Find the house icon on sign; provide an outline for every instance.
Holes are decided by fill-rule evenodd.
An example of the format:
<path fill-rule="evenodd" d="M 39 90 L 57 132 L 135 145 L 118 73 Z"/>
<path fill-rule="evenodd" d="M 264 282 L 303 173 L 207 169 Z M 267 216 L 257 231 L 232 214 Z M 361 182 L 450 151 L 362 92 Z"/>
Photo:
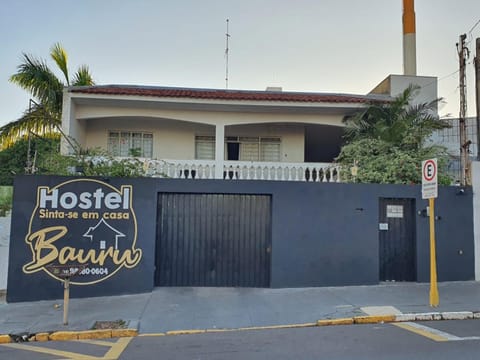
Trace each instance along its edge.
<path fill-rule="evenodd" d="M 113 246 L 116 251 L 118 248 L 118 238 L 127 236 L 119 231 L 109 224 L 102 218 L 94 227 L 89 227 L 88 231 L 82 236 L 89 238 L 91 242 L 98 242 L 100 249 L 105 249 L 111 246 Z"/>

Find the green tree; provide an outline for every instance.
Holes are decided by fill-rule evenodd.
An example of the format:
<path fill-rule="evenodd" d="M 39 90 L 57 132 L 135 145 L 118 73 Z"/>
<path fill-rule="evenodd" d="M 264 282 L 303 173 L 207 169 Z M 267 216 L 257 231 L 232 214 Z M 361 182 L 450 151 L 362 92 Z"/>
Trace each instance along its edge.
<path fill-rule="evenodd" d="M 26 168 L 28 159 L 30 159 L 33 171 L 27 172 L 41 175 L 78 175 L 111 177 L 135 177 L 146 176 L 146 170 L 143 162 L 136 158 L 124 159 L 118 159 L 101 150 L 83 150 L 74 156 L 67 156 L 61 155 L 59 151 L 60 143 L 60 138 L 58 132 L 55 137 L 50 138 L 42 137 L 31 137 L 29 145 L 29 139 L 21 139 L 8 148 L 0 151 L 0 186 L 12 186 L 15 175 L 27 173 Z"/>
<path fill-rule="evenodd" d="M 420 165 L 422 160 L 435 157 L 439 160 L 439 182 L 443 184 L 450 184 L 450 179 L 442 170 L 446 167 L 448 160 L 448 154 L 445 148 L 431 143 L 429 139 L 433 132 L 451 126 L 445 121 L 440 119 L 436 114 L 436 107 L 439 100 L 413 105 L 409 104 L 419 89 L 411 86 L 390 102 L 372 102 L 365 110 L 350 118 L 344 120 L 346 125 L 344 138 L 346 142 L 336 160 L 342 165 L 342 180 L 370 183 L 387 183 L 416 184 L 421 182 L 421 176 Z M 357 173 L 354 178 L 350 170 L 354 165 L 358 165 Z"/>
<path fill-rule="evenodd" d="M 20 119 L 13 121 L 0 128 L 0 149 L 4 149 L 10 146 L 17 141 L 31 132 L 37 135 L 51 134 L 60 130 L 61 122 L 63 91 L 64 86 L 80 86 L 93 85 L 94 81 L 86 65 L 81 65 L 71 78 L 69 77 L 68 66 L 68 57 L 66 52 L 60 44 L 56 42 L 50 50 L 50 56 L 56 64 L 63 75 L 64 80 L 57 77 L 54 72 L 45 61 L 28 54 L 23 53 L 23 62 L 19 65 L 15 74 L 10 77 L 10 81 L 18 85 L 30 93 L 34 99 L 28 108 Z"/>
<path fill-rule="evenodd" d="M 30 160 L 35 167 L 35 173 L 40 174 L 44 174 L 48 173 L 45 165 L 51 163 L 53 158 L 55 158 L 59 151 L 60 142 L 58 134 L 56 136 L 50 137 L 31 137 L 29 146 L 29 139 L 20 139 L 11 146 L 4 150 L 0 151 L 0 185 L 12 185 L 13 183 L 14 176 L 18 174 L 26 174 L 25 168 L 27 167 L 28 152 L 30 147 Z"/>

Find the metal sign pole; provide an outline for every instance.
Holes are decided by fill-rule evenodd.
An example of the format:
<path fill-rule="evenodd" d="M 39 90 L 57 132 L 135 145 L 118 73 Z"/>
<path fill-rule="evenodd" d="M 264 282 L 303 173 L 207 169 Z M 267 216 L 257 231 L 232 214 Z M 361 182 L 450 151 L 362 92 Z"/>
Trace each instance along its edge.
<path fill-rule="evenodd" d="M 437 307 L 439 304 L 439 296 L 437 282 L 437 276 L 436 255 L 435 232 L 435 223 L 434 202 L 435 198 L 429 198 L 429 213 L 430 235 L 430 307 Z"/>
<path fill-rule="evenodd" d="M 63 321 L 63 325 L 68 325 L 68 318 L 69 298 L 69 287 L 70 277 L 66 276 L 64 280 L 64 304 Z"/>
<path fill-rule="evenodd" d="M 439 304 L 439 296 L 437 282 L 436 249 L 435 238 L 435 218 L 434 201 L 438 194 L 438 190 L 437 171 L 438 173 L 437 159 L 429 159 L 422 162 L 422 199 L 429 199 L 429 216 L 430 238 L 430 307 L 437 307 Z"/>

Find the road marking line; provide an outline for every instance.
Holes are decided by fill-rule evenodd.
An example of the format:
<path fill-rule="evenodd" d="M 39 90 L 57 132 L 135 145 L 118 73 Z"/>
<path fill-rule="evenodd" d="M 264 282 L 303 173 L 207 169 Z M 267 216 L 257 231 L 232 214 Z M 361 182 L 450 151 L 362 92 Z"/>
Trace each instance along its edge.
<path fill-rule="evenodd" d="M 115 342 L 111 342 L 99 340 L 87 340 L 81 339 L 83 340 L 77 340 L 77 342 L 85 343 L 95 345 L 102 346 L 111 347 L 115 345 Z"/>
<path fill-rule="evenodd" d="M 104 358 L 86 355 L 72 352 L 64 351 L 48 348 L 34 346 L 22 344 L 3 344 L 0 346 L 3 346 L 19 350 L 23 350 L 31 352 L 35 352 L 47 354 L 52 355 L 60 356 L 63 358 L 78 360 L 99 360 Z"/>
<path fill-rule="evenodd" d="M 392 323 L 396 326 L 406 330 L 428 338 L 435 341 L 439 342 L 450 341 L 458 341 L 463 339 L 445 332 L 425 326 L 420 324 L 409 322 L 402 323 Z"/>
<path fill-rule="evenodd" d="M 121 338 L 116 342 L 114 344 L 106 354 L 104 355 L 103 360 L 112 359 L 114 360 L 119 358 L 122 353 L 126 348 L 130 342 L 133 338 L 134 337 L 124 337 L 126 338 Z"/>
<path fill-rule="evenodd" d="M 480 337 L 478 336 L 468 336 L 470 337 L 465 337 L 459 339 L 461 340 L 480 340 Z"/>

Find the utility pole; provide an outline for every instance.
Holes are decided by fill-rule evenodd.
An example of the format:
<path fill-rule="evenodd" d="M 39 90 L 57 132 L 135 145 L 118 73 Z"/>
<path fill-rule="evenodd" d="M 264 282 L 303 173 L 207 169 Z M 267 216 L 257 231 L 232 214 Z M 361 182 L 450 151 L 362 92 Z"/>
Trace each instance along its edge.
<path fill-rule="evenodd" d="M 460 40 L 457 44 L 456 43 L 459 57 L 459 64 L 460 68 L 459 72 L 460 90 L 460 100 L 459 123 L 460 156 L 461 166 L 460 182 L 462 186 L 468 185 L 470 183 L 468 173 L 469 173 L 468 158 L 468 148 L 471 143 L 467 141 L 466 134 L 466 114 L 467 110 L 466 89 L 466 73 L 465 75 L 466 60 L 469 56 L 469 49 L 465 46 L 466 34 L 464 34 L 460 36 Z"/>
<path fill-rule="evenodd" d="M 474 60 L 475 72 L 476 104 L 476 129 L 477 133 L 476 135 L 477 157 L 477 161 L 480 161 L 480 38 L 476 38 L 476 55 Z"/>

